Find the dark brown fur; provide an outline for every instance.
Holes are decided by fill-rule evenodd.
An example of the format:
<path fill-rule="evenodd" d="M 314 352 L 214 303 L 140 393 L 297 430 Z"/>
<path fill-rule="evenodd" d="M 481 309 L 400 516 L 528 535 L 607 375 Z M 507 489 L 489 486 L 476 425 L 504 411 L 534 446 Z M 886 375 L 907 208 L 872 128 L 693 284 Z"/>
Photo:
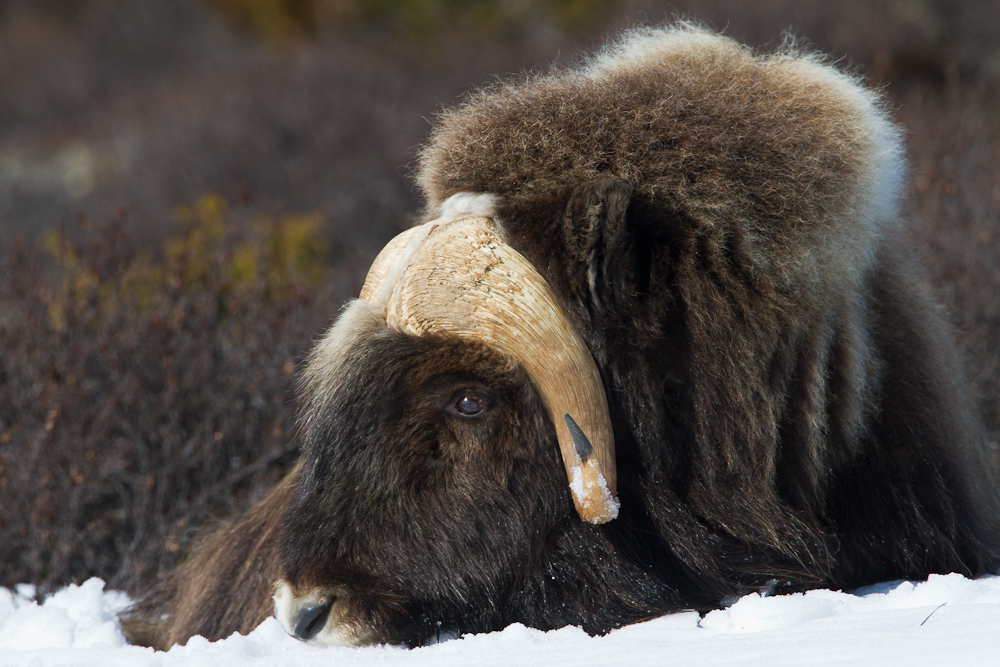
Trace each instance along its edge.
<path fill-rule="evenodd" d="M 895 133 L 876 96 L 815 58 L 793 51 L 760 57 L 724 38 L 684 26 L 640 32 L 582 68 L 499 85 L 480 92 L 442 117 L 421 159 L 419 178 L 431 210 L 458 191 L 498 194 L 496 217 L 505 236 L 548 280 L 596 359 L 608 391 L 617 451 L 621 516 L 603 527 L 584 524 L 574 515 L 551 426 L 524 371 L 500 353 L 455 340 L 414 338 L 371 323 L 354 326 L 337 349 L 319 348 L 310 364 L 302 401 L 302 462 L 284 485 L 241 520 L 208 537 L 192 561 L 135 608 L 125 625 L 132 639 L 163 647 L 198 632 L 213 638 L 252 628 L 268 613 L 269 579 L 350 591 L 358 621 L 375 641 L 419 642 L 440 628 L 462 631 L 492 630 L 517 621 L 542 629 L 577 623 L 593 633 L 680 608 L 707 609 L 755 588 L 853 587 L 891 578 L 921 578 L 932 572 L 982 573 L 998 566 L 1000 505 L 996 478 L 971 409 L 949 331 L 911 261 L 894 209 L 902 163 Z M 447 413 L 454 393 L 474 385 L 495 401 L 489 419 L 462 422 Z"/>

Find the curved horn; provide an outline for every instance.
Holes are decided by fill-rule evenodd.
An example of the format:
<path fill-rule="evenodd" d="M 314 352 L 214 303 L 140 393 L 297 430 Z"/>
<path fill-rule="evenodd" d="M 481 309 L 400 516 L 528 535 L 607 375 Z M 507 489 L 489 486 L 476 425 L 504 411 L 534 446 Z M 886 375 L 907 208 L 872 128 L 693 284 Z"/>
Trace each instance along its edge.
<path fill-rule="evenodd" d="M 553 420 L 577 512 L 587 522 L 604 523 L 618 516 L 613 435 L 602 381 L 590 352 L 557 303 L 545 280 L 526 259 L 503 241 L 489 218 L 473 217 L 448 222 L 433 221 L 400 235 L 380 254 L 368 275 L 373 285 L 362 290 L 362 298 L 378 301 L 390 288 L 392 292 L 386 303 L 387 325 L 417 335 L 434 332 L 445 332 L 491 345 L 513 356 L 524 366 L 538 388 Z M 398 281 L 387 279 L 389 262 L 403 264 Z"/>

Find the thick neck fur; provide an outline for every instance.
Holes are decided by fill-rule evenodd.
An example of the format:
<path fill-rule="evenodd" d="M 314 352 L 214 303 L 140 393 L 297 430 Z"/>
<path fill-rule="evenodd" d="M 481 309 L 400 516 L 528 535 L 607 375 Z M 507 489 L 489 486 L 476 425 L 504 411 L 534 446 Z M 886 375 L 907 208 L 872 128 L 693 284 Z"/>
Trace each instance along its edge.
<path fill-rule="evenodd" d="M 968 406 L 947 329 L 917 276 L 899 260 L 907 254 L 895 210 L 903 167 L 899 139 L 880 98 L 852 78 L 790 44 L 776 54 L 760 55 L 729 40 L 688 25 L 632 32 L 580 67 L 486 87 L 440 117 L 417 175 L 431 210 L 457 192 L 489 192 L 506 237 L 550 281 L 585 338 L 604 374 L 616 426 L 620 477 L 641 479 L 634 502 L 701 582 L 730 589 L 772 578 L 801 583 L 858 584 L 887 576 L 922 576 L 929 571 L 976 571 L 996 560 L 998 500 Z M 845 497 L 865 499 L 873 525 L 863 531 L 846 518 Z M 873 461 L 886 462 L 879 490 L 862 469 Z M 894 537 L 896 548 L 876 548 L 875 526 Z M 971 489 L 945 490 L 946 479 L 977 480 Z M 983 530 L 960 536 L 963 521 Z"/>

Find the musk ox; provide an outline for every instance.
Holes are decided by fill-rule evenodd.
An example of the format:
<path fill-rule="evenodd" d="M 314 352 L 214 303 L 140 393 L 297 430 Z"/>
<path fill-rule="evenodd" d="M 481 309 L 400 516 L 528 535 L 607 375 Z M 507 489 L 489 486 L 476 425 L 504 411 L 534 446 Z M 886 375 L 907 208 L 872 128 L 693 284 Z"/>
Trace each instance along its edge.
<path fill-rule="evenodd" d="M 318 644 L 419 643 L 439 632 L 489 631 L 517 622 L 543 629 L 575 624 L 594 634 L 678 609 L 708 610 L 751 590 L 781 592 L 816 587 L 849 588 L 892 578 L 921 578 L 933 572 L 984 573 L 1000 563 L 1000 495 L 947 328 L 915 266 L 896 209 L 903 170 L 900 139 L 878 94 L 793 43 L 765 55 L 695 26 L 635 30 L 579 66 L 489 86 L 441 116 L 420 159 L 418 180 L 428 203 L 423 223 L 395 238 L 377 258 L 360 293 L 318 343 L 304 368 L 299 407 L 300 461 L 275 490 L 244 515 L 203 538 L 186 564 L 160 582 L 123 617 L 130 640 L 164 647 L 198 634 L 213 638 L 251 630 L 273 611 L 289 633 Z"/>

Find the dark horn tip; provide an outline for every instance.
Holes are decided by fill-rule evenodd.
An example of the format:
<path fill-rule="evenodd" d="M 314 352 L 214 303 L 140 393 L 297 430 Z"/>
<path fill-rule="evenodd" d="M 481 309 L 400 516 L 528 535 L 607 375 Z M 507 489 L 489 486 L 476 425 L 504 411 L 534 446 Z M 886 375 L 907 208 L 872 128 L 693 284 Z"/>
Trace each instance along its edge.
<path fill-rule="evenodd" d="M 569 414 L 564 414 L 564 419 L 573 439 L 575 449 L 582 462 L 586 463 L 588 458 L 593 451 L 593 448 L 589 440 L 577 424 Z"/>
<path fill-rule="evenodd" d="M 295 628 L 294 635 L 298 640 L 307 641 L 313 638 L 324 628 L 332 606 L 330 603 L 321 603 L 302 607 Z"/>

